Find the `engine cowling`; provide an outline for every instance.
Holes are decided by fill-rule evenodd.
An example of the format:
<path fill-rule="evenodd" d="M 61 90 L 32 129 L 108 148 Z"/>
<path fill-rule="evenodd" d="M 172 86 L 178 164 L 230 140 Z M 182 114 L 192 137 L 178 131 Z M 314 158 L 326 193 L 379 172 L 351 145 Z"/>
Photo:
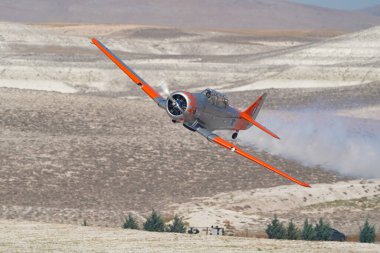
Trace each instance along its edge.
<path fill-rule="evenodd" d="M 196 102 L 195 99 L 190 93 L 186 92 L 174 92 L 169 96 L 173 99 L 168 98 L 166 102 L 166 110 L 168 114 L 174 121 L 178 122 L 182 122 L 188 120 L 192 117 L 195 111 L 195 106 Z"/>

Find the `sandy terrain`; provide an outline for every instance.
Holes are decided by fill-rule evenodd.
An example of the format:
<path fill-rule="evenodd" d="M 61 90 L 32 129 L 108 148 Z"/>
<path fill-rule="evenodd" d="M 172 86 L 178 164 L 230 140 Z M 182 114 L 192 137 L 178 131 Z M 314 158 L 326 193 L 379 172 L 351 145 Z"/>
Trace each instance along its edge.
<path fill-rule="evenodd" d="M 253 189 L 291 183 L 258 166 L 216 147 L 201 137 L 188 131 L 180 125 L 171 123 L 165 112 L 161 110 L 149 100 L 114 97 L 2 89 L 0 94 L 1 108 L 0 112 L 1 162 L 0 194 L 1 202 L 0 213 L 1 217 L 60 222 L 80 223 L 86 218 L 92 224 L 119 226 L 127 211 L 138 211 L 141 215 L 154 208 L 165 211 L 167 204 L 189 201 L 193 197 L 212 196 L 218 192 Z M 331 183 L 345 178 L 336 173 L 302 165 L 292 160 L 281 159 L 264 152 L 254 152 L 261 158 L 285 170 L 292 175 L 310 183 L 325 182 Z"/>
<path fill-rule="evenodd" d="M 231 237 L 220 237 L 201 235 L 191 235 L 164 233 L 158 233 L 128 230 L 93 227 L 76 226 L 0 220 L 0 251 L 9 252 L 170 252 L 203 252 L 207 253 L 216 252 L 301 252 L 324 252 L 351 253 L 366 252 L 371 253 L 379 252 L 380 245 L 370 244 L 326 242 L 284 241 L 263 239 Z"/>
<path fill-rule="evenodd" d="M 292 218 L 299 224 L 306 217 L 316 220 L 322 215 L 337 228 L 348 234 L 357 233 L 357 228 L 368 214 L 372 222 L 379 224 L 378 180 L 368 181 L 346 181 L 363 177 L 379 177 L 373 161 L 377 161 L 379 119 L 376 115 L 380 104 L 379 40 L 380 28 L 376 28 L 332 38 L 310 34 L 279 34 L 172 29 L 159 27 L 86 25 L 32 25 L 0 23 L 0 127 L 0 218 L 78 224 L 85 219 L 92 225 L 119 227 L 125 215 L 132 211 L 144 217 L 154 207 L 169 217 L 178 212 L 184 215 L 192 225 L 209 225 L 227 220 L 237 229 L 259 232 L 275 212 L 284 222 Z M 213 87 L 226 91 L 232 104 L 239 108 L 244 108 L 265 91 L 269 93 L 268 100 L 258 119 L 281 136 L 284 141 L 276 143 L 283 149 L 274 149 L 271 143 L 259 135 L 249 131 L 238 140 L 248 151 L 315 187 L 307 190 L 300 188 L 264 169 L 215 146 L 180 126 L 172 124 L 166 114 L 156 106 L 89 42 L 92 36 L 98 37 L 119 55 L 153 86 L 159 89 L 160 82 L 166 82 L 171 90 L 180 89 L 195 91 L 208 87 Z M 303 121 L 273 121 L 273 116 L 280 115 L 310 115 Z M 331 115 L 339 124 L 312 125 L 319 115 Z M 309 247 L 326 251 L 331 248 L 347 252 L 335 244 L 304 244 Z M 263 243 L 263 250 L 281 250 L 280 244 L 272 246 L 265 241 L 252 241 Z M 320 145 L 308 146 L 319 142 L 320 132 L 327 133 L 324 138 L 331 141 Z M 368 135 L 375 141 L 367 142 L 351 132 Z M 369 161 L 363 168 L 357 157 Z M 228 238 L 229 247 L 240 247 Z M 42 242 L 40 247 L 55 247 Z M 184 245 L 193 244 L 184 237 Z M 244 239 L 235 239 L 241 242 L 252 245 Z M 344 152 L 347 145 L 353 153 Z"/>
<path fill-rule="evenodd" d="M 49 89 L 56 87 L 57 91 L 65 91 L 68 86 L 78 91 L 86 92 L 107 91 L 118 92 L 131 90 L 129 83 L 120 71 L 90 44 L 89 36 L 96 36 L 117 53 L 150 83 L 154 86 L 165 80 L 171 89 L 190 88 L 195 91 L 210 85 L 229 92 L 257 89 L 280 88 L 320 88 L 358 85 L 376 82 L 380 79 L 379 62 L 374 55 L 379 54 L 380 48 L 377 42 L 380 35 L 379 27 L 322 41 L 320 37 L 296 36 L 290 37 L 265 35 L 257 33 L 243 35 L 234 33 L 182 30 L 177 29 L 122 26 L 111 26 L 71 25 L 31 26 L 19 24 L 1 23 L 0 49 L 3 53 L 0 63 L 2 76 L 0 86 L 5 87 L 14 87 L 12 79 L 22 83 L 29 82 L 30 88 L 37 87 L 44 81 L 55 81 Z"/>
<path fill-rule="evenodd" d="M 234 234 L 235 232 L 248 230 L 251 234 L 260 234 L 276 213 L 284 221 L 292 220 L 301 227 L 305 218 L 308 217 L 311 221 L 316 222 L 322 217 L 329 222 L 334 228 L 338 229 L 348 235 L 358 234 L 359 228 L 367 216 L 372 221 L 376 223 L 380 220 L 380 179 L 368 181 L 356 181 L 340 182 L 333 184 L 314 184 L 311 189 L 304 189 L 294 186 L 281 186 L 265 189 L 257 189 L 249 191 L 235 191 L 217 194 L 211 197 L 194 199 L 190 202 L 173 206 L 177 211 L 183 215 L 188 222 L 194 226 L 210 226 L 214 225 L 225 226 L 227 222 L 233 228 L 228 232 Z M 380 227 L 376 227 L 379 231 Z"/>

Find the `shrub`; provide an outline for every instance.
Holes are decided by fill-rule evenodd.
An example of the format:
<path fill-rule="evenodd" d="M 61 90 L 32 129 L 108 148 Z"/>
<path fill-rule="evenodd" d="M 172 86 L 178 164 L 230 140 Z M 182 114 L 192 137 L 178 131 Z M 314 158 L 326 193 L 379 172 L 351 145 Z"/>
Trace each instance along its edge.
<path fill-rule="evenodd" d="M 135 218 L 130 214 L 129 213 L 128 217 L 125 218 L 125 223 L 124 221 L 123 228 L 126 229 L 139 229 L 138 224 Z"/>
<path fill-rule="evenodd" d="M 267 234 L 269 239 L 286 239 L 286 230 L 281 222 L 278 220 L 276 215 L 275 215 L 271 222 L 272 223 L 268 225 L 265 231 L 266 231 Z"/>
<path fill-rule="evenodd" d="M 292 220 L 291 220 L 289 224 L 288 225 L 287 229 L 286 238 L 290 240 L 299 240 L 300 238 L 300 231 L 295 225 Z"/>
<path fill-rule="evenodd" d="M 376 238 L 376 233 L 375 228 L 373 225 L 371 226 L 368 221 L 368 219 L 366 219 L 363 229 L 362 227 L 360 231 L 360 236 L 359 238 L 361 243 L 374 243 Z"/>
<path fill-rule="evenodd" d="M 312 224 L 309 224 L 308 220 L 306 217 L 304 224 L 301 235 L 301 239 L 304 240 L 316 240 L 316 232 Z"/>
<path fill-rule="evenodd" d="M 320 218 L 319 222 L 315 227 L 316 240 L 325 241 L 326 241 L 330 240 L 332 232 L 332 230 L 329 224 L 324 223 L 322 218 Z"/>
<path fill-rule="evenodd" d="M 153 209 L 151 214 L 147 219 L 145 223 L 143 224 L 144 230 L 149 231 L 164 232 L 165 230 L 165 225 L 163 220 L 161 216 Z"/>
<path fill-rule="evenodd" d="M 182 219 L 182 217 L 180 217 L 177 215 L 175 215 L 173 222 L 173 224 L 169 225 L 167 231 L 168 232 L 181 233 L 185 233 L 186 229 L 185 225 Z"/>

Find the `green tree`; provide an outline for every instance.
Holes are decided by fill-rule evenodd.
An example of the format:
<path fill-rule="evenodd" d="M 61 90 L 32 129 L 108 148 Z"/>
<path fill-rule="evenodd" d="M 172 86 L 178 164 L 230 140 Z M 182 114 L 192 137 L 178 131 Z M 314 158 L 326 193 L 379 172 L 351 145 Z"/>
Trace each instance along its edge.
<path fill-rule="evenodd" d="M 308 220 L 306 217 L 304 224 L 301 235 L 301 239 L 304 240 L 316 240 L 316 232 L 312 224 L 309 224 Z"/>
<path fill-rule="evenodd" d="M 151 214 L 147 219 L 145 223 L 143 224 L 144 230 L 149 231 L 164 232 L 165 230 L 165 225 L 163 220 L 159 214 L 153 209 Z"/>
<path fill-rule="evenodd" d="M 332 233 L 332 230 L 329 224 L 324 222 L 322 218 L 320 218 L 319 223 L 315 225 L 316 240 L 325 241 L 331 240 L 330 239 Z"/>
<path fill-rule="evenodd" d="M 290 240 L 299 240 L 300 238 L 300 231 L 295 225 L 292 220 L 291 220 L 289 224 L 288 223 L 287 231 L 286 235 L 287 234 L 286 238 Z"/>
<path fill-rule="evenodd" d="M 278 220 L 276 215 L 275 215 L 271 222 L 272 223 L 268 225 L 265 231 L 266 231 L 267 234 L 269 239 L 286 239 L 286 230 L 282 223 Z"/>
<path fill-rule="evenodd" d="M 186 229 L 185 225 L 182 219 L 182 217 L 180 217 L 177 215 L 175 215 L 173 222 L 173 224 L 169 225 L 167 231 L 168 232 L 181 233 L 185 233 Z"/>
<path fill-rule="evenodd" d="M 359 238 L 361 243 L 374 243 L 376 238 L 376 233 L 374 225 L 371 226 L 368 221 L 368 217 L 366 220 L 363 228 L 361 228 L 360 232 L 360 236 Z"/>
<path fill-rule="evenodd" d="M 124 221 L 123 228 L 126 229 L 139 229 L 138 224 L 135 218 L 130 214 L 129 213 L 128 217 L 125 218 L 125 223 Z"/>

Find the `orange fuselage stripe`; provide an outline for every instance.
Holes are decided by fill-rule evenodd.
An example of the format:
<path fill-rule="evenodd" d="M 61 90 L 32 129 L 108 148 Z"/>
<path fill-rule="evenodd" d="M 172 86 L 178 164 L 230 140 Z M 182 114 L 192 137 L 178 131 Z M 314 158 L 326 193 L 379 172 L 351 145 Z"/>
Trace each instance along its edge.
<path fill-rule="evenodd" d="M 234 152 L 254 162 L 259 164 L 268 169 L 282 176 L 287 179 L 292 181 L 302 186 L 306 187 L 310 187 L 310 185 L 295 178 L 294 178 L 282 171 L 277 169 L 274 167 L 247 153 L 231 143 L 219 137 L 216 137 L 212 140 L 216 143 L 224 147 L 229 150 L 234 149 Z"/>

